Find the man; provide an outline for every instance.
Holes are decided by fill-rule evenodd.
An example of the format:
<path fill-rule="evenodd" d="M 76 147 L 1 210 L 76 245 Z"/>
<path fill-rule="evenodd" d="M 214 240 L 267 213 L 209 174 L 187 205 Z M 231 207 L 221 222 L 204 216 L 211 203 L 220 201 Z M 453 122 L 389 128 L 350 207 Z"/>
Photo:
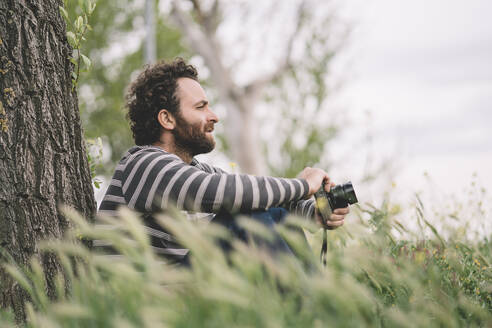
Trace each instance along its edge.
<path fill-rule="evenodd" d="M 187 212 L 191 218 L 203 218 L 222 223 L 235 233 L 241 233 L 234 221 L 234 214 L 248 214 L 269 226 L 282 219 L 287 210 L 310 218 L 316 216 L 312 195 L 320 188 L 323 182 L 329 187 L 330 178 L 324 170 L 306 167 L 296 179 L 288 179 L 247 175 L 229 174 L 218 168 L 196 161 L 195 155 L 212 151 L 216 145 L 212 133 L 219 119 L 211 109 L 205 93 L 198 81 L 196 69 L 181 59 L 168 63 L 161 63 L 148 67 L 130 86 L 127 96 L 128 117 L 136 145 L 125 154 L 119 163 L 99 209 L 100 214 L 115 215 L 117 207 L 123 205 L 143 213 L 144 222 L 156 253 L 163 255 L 174 261 L 183 262 L 187 258 L 188 250 L 183 248 L 153 220 L 152 214 L 165 209 L 172 205 Z M 325 225 L 334 228 L 343 225 L 348 208 L 335 210 Z M 281 240 L 275 245 L 270 245 L 273 250 L 288 251 L 288 246 Z"/>

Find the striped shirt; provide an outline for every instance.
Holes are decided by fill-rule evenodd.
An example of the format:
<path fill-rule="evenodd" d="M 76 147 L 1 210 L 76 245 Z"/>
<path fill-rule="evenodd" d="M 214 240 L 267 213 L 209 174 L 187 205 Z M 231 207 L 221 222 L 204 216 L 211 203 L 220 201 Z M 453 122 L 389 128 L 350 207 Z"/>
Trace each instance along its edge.
<path fill-rule="evenodd" d="M 188 250 L 179 247 L 171 235 L 167 233 L 152 218 L 151 214 L 167 208 L 172 205 L 188 214 L 189 218 L 212 220 L 215 214 L 220 212 L 237 213 L 249 213 L 255 210 L 263 210 L 273 207 L 285 207 L 296 215 L 310 217 L 314 215 L 314 199 L 302 200 L 308 192 L 307 180 L 255 176 L 242 174 L 229 174 L 220 169 L 193 159 L 190 165 L 185 163 L 176 155 L 155 146 L 133 146 L 120 160 L 99 209 L 98 214 L 116 216 L 118 207 L 123 205 L 143 213 L 144 224 L 155 252 L 177 260 L 187 254 Z M 104 242 L 95 241 L 95 246 L 104 246 Z"/>

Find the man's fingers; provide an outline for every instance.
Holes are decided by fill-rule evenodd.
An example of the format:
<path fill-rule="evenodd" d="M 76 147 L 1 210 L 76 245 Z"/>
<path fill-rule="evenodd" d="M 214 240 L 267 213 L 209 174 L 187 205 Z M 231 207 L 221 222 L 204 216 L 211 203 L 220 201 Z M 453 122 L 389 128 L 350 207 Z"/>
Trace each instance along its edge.
<path fill-rule="evenodd" d="M 334 214 L 345 215 L 349 213 L 349 208 L 347 207 L 345 208 L 339 208 L 334 210 L 333 212 Z"/>
<path fill-rule="evenodd" d="M 329 177 L 328 180 L 323 181 L 325 182 L 325 191 L 328 192 L 329 192 L 331 188 L 335 186 L 336 184 L 332 182 L 331 183 Z"/>
<path fill-rule="evenodd" d="M 328 220 L 326 220 L 325 225 L 326 228 L 330 229 L 334 229 L 339 227 L 343 225 L 344 221 L 345 215 L 349 213 L 349 208 L 348 207 L 344 208 L 335 209 Z"/>
<path fill-rule="evenodd" d="M 340 221 L 333 221 L 327 220 L 326 222 L 326 226 L 329 227 L 338 227 L 343 225 L 344 224 L 344 220 L 343 219 Z"/>
<path fill-rule="evenodd" d="M 344 217 L 346 216 L 342 215 L 332 214 L 331 213 L 329 221 L 328 219 L 327 222 L 332 221 L 340 221 L 344 220 Z"/>
<path fill-rule="evenodd" d="M 316 192 L 321 188 L 322 182 L 329 185 L 330 183 L 330 179 L 327 173 L 321 169 L 315 168 L 306 167 L 298 176 L 298 178 L 305 179 L 307 182 L 309 187 L 309 191 L 307 195 L 306 194 L 306 199 L 312 196 Z"/>

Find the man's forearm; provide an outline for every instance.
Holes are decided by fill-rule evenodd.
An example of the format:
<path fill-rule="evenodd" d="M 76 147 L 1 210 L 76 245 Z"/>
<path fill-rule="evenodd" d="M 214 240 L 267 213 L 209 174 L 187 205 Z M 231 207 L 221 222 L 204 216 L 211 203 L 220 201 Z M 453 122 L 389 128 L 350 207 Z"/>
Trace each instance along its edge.
<path fill-rule="evenodd" d="M 315 208 L 315 202 L 314 198 L 312 198 L 305 200 L 301 200 L 289 203 L 287 207 L 290 213 L 300 217 L 305 217 L 309 219 L 313 219 L 314 218 Z"/>

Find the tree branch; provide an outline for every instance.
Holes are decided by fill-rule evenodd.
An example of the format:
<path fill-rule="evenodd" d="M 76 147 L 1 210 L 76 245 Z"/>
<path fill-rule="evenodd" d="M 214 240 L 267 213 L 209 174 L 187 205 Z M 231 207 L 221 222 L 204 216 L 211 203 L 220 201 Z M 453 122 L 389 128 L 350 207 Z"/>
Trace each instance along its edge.
<path fill-rule="evenodd" d="M 204 11 L 201 5 L 200 0 L 190 0 L 193 6 L 193 12 L 196 14 L 199 25 L 203 26 L 207 33 L 207 34 L 214 35 L 218 26 L 219 19 L 218 14 L 219 16 L 219 1 L 215 0 L 212 6 L 208 12 Z"/>
<path fill-rule="evenodd" d="M 189 14 L 183 11 L 179 6 L 177 1 L 173 1 L 171 14 L 179 28 L 185 35 L 194 51 L 203 57 L 207 66 L 211 71 L 211 77 L 220 90 L 224 90 L 227 97 L 238 98 L 240 93 L 232 79 L 231 75 L 227 68 L 223 65 L 221 58 L 221 52 L 219 46 L 210 30 L 206 29 L 201 29 L 199 25 L 193 21 Z M 197 0 L 191 0 L 198 15 L 204 17 Z"/>
<path fill-rule="evenodd" d="M 194 11 L 197 15 L 197 19 L 200 24 L 203 24 L 203 22 L 205 19 L 201 6 L 199 0 L 190 0 L 193 5 L 193 9 Z"/>
<path fill-rule="evenodd" d="M 278 79 L 293 67 L 292 59 L 293 45 L 299 34 L 303 26 L 305 21 L 306 11 L 306 0 L 302 0 L 299 5 L 297 11 L 298 11 L 296 28 L 291 35 L 287 43 L 286 55 L 281 63 L 274 72 L 268 75 L 259 78 L 255 80 L 250 83 L 245 87 L 246 93 L 250 94 L 259 92 L 266 85 Z"/>

